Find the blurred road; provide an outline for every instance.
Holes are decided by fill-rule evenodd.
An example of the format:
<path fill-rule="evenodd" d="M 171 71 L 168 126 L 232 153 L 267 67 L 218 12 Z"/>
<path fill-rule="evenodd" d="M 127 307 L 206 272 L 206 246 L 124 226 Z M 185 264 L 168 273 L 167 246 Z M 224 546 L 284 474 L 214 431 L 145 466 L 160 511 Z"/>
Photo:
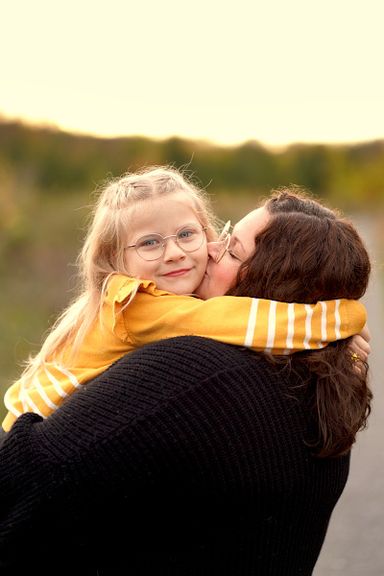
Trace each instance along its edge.
<path fill-rule="evenodd" d="M 384 576 L 384 351 L 383 347 L 384 327 L 384 254 L 380 253 L 376 239 L 379 230 L 370 219 L 354 220 L 365 239 L 371 255 L 376 264 L 368 292 L 364 300 L 368 310 L 369 326 L 372 336 L 372 352 L 370 360 L 371 374 L 371 383 L 374 395 L 373 411 L 370 417 L 368 429 L 360 433 L 352 453 L 351 471 L 346 488 L 333 514 L 325 542 L 313 576 Z"/>

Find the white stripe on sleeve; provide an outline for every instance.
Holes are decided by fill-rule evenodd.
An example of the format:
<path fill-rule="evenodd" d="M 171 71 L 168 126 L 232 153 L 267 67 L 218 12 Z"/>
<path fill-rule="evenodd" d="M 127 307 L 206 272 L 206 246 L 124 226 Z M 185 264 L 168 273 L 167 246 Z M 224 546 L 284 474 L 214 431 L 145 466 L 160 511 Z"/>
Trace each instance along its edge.
<path fill-rule="evenodd" d="M 326 302 L 322 301 L 320 302 L 322 310 L 321 321 L 321 342 L 319 343 L 319 347 L 323 347 L 325 342 L 327 341 L 327 306 Z"/>
<path fill-rule="evenodd" d="M 58 364 L 54 364 L 54 367 L 59 371 L 60 371 L 69 379 L 73 386 L 77 388 L 81 386 L 81 385 L 73 374 L 63 366 L 62 366 Z"/>
<path fill-rule="evenodd" d="M 46 367 L 45 365 L 44 367 L 45 373 L 47 377 L 54 387 L 56 391 L 60 397 L 64 398 L 68 396 L 68 393 L 63 390 L 60 383 Z"/>
<path fill-rule="evenodd" d="M 268 326 L 267 345 L 265 349 L 266 352 L 270 352 L 273 347 L 274 342 L 275 338 L 276 320 L 276 315 L 277 301 L 270 301 L 269 313 L 268 318 Z"/>
<path fill-rule="evenodd" d="M 335 333 L 336 339 L 340 340 L 341 338 L 340 327 L 341 323 L 340 316 L 340 309 L 339 311 L 340 305 L 340 300 L 338 299 L 336 300 L 335 313 Z"/>
<path fill-rule="evenodd" d="M 303 343 L 304 349 L 310 349 L 310 345 L 309 342 L 311 338 L 312 335 L 311 330 L 311 323 L 313 312 L 313 310 L 311 306 L 307 304 L 305 304 L 306 315 L 305 328 L 305 337 Z"/>
<path fill-rule="evenodd" d="M 39 378 L 35 375 L 32 382 L 34 387 L 37 391 L 40 397 L 47 406 L 53 410 L 57 409 L 58 406 L 50 399 L 40 382 Z"/>
<path fill-rule="evenodd" d="M 28 393 L 28 389 L 24 389 L 23 392 L 23 402 L 24 404 L 24 401 L 28 408 L 32 409 L 30 410 L 25 410 L 25 412 L 30 411 L 37 414 L 42 417 L 45 418 L 37 406 L 30 397 Z"/>
<path fill-rule="evenodd" d="M 288 325 L 287 330 L 286 347 L 287 351 L 293 349 L 294 324 L 295 320 L 294 303 L 289 303 L 288 306 Z"/>
<path fill-rule="evenodd" d="M 245 338 L 244 342 L 244 346 L 251 347 L 253 343 L 254 335 L 256 325 L 256 321 L 259 299 L 253 298 L 251 302 L 251 306 L 248 321 L 247 329 Z"/>

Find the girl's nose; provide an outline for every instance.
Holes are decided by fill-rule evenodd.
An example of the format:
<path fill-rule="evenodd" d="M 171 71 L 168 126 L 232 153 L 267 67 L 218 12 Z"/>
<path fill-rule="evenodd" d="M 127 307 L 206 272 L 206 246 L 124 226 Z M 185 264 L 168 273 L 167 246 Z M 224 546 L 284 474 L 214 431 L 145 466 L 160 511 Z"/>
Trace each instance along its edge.
<path fill-rule="evenodd" d="M 163 256 L 164 261 L 175 260 L 179 260 L 185 258 L 186 254 L 185 253 L 176 242 L 174 238 L 168 238 L 165 244 Z"/>

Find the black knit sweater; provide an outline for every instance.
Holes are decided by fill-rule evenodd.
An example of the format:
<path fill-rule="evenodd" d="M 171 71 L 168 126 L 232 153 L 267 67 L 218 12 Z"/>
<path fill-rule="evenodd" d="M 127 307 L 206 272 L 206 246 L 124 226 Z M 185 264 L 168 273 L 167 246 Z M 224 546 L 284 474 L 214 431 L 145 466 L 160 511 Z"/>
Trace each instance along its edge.
<path fill-rule="evenodd" d="M 3 443 L 0 454 L 0 574 L 4 576 L 34 572 L 53 575 L 212 576 L 310 576 L 322 545 L 330 516 L 346 482 L 350 458 L 318 459 L 312 457 L 304 441 L 310 425 L 305 394 L 291 390 L 297 378 L 250 351 L 195 337 L 182 337 L 152 344 L 122 359 L 96 380 L 69 398 L 60 409 L 45 421 L 30 413 L 19 418 Z"/>

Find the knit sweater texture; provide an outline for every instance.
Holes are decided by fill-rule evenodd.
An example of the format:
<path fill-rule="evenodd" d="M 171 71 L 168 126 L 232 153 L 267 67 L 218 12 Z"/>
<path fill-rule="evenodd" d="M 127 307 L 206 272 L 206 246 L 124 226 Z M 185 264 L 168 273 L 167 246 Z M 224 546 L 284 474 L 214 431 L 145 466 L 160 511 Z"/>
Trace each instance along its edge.
<path fill-rule="evenodd" d="M 331 513 L 344 487 L 349 471 L 349 456 L 330 459 L 314 458 L 305 442 L 312 425 L 305 389 L 294 389 L 299 377 L 255 352 L 206 339 L 188 336 L 161 341 L 143 348 L 123 358 L 103 374 L 71 396 L 55 413 L 45 420 L 31 413 L 19 417 L 0 448 L 0 575 L 5 576 L 37 571 L 40 576 L 53 575 L 213 576 L 311 576 L 323 542 Z"/>

